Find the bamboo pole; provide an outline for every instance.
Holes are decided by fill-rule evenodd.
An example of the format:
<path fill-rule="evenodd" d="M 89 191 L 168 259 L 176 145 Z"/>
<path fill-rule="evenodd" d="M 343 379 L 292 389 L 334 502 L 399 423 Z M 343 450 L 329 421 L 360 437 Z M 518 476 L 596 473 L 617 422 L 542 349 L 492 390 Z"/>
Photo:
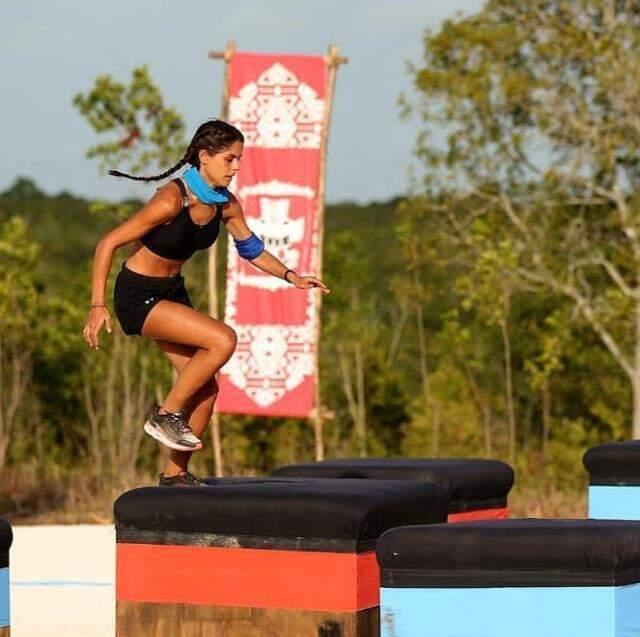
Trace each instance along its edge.
<path fill-rule="evenodd" d="M 325 57 L 328 68 L 327 80 L 320 152 L 320 168 L 318 194 L 318 241 L 317 246 L 318 254 L 317 271 L 316 275 L 320 278 L 322 277 L 324 231 L 326 164 L 328 140 L 337 71 L 339 65 L 348 63 L 348 58 L 339 55 L 339 47 L 331 44 Z M 315 449 L 315 459 L 319 461 L 324 459 L 324 437 L 323 426 L 324 420 L 332 416 L 323 408 L 320 388 L 319 365 L 320 322 L 322 298 L 319 294 L 316 306 L 315 339 L 316 346 L 314 372 L 314 406 L 311 417 L 314 427 Z"/>
<path fill-rule="evenodd" d="M 216 318 L 220 315 L 219 308 L 217 273 L 217 245 L 215 242 L 209 251 L 208 260 L 208 281 L 209 315 Z M 208 58 L 213 59 L 223 59 L 225 63 L 224 72 L 221 111 L 221 118 L 225 120 L 228 118 L 230 93 L 229 84 L 229 64 L 235 52 L 236 46 L 234 41 L 229 41 L 224 52 L 210 52 Z M 224 476 L 219 416 L 215 408 L 210 421 L 213 451 L 214 471 L 216 477 Z"/>

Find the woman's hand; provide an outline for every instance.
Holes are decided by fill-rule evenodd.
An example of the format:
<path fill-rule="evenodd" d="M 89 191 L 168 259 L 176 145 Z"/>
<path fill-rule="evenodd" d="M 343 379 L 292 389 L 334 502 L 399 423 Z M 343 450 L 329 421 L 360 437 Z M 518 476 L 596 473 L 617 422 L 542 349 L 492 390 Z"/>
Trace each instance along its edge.
<path fill-rule="evenodd" d="M 112 331 L 111 319 L 106 306 L 98 306 L 96 307 L 92 307 L 87 318 L 83 333 L 84 338 L 88 345 L 96 350 L 99 349 L 98 335 L 101 328 L 104 324 L 108 333 Z"/>
<path fill-rule="evenodd" d="M 318 288 L 325 294 L 331 293 L 329 289 L 322 281 L 315 277 L 311 276 L 299 276 L 297 274 L 293 275 L 289 275 L 288 280 L 299 289 Z"/>

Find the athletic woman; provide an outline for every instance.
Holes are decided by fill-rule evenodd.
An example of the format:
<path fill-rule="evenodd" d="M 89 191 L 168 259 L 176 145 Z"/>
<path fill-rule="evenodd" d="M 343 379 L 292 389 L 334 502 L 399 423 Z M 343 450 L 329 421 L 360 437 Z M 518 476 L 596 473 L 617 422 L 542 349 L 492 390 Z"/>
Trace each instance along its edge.
<path fill-rule="evenodd" d="M 114 252 L 123 245 L 133 243 L 131 251 L 116 279 L 114 293 L 115 314 L 125 334 L 152 338 L 179 374 L 177 379 L 161 405 L 156 406 L 144 425 L 145 432 L 171 449 L 164 471 L 159 478 L 159 484 L 167 486 L 199 486 L 203 483 L 186 469 L 192 452 L 203 448 L 200 438 L 211 416 L 218 389 L 215 374 L 230 358 L 236 345 L 236 335 L 230 325 L 193 309 L 180 268 L 196 251 L 209 248 L 215 241 L 222 221 L 233 238 L 239 254 L 264 272 L 283 279 L 300 289 L 318 287 L 324 294 L 330 291 L 320 280 L 312 276 L 300 276 L 264 249 L 264 243 L 247 227 L 240 203 L 226 188 L 239 169 L 244 139 L 240 131 L 226 122 L 212 119 L 199 127 L 181 160 L 162 174 L 150 177 L 137 177 L 111 170 L 113 175 L 141 181 L 152 181 L 165 178 L 186 165 L 190 165 L 183 175 L 161 187 L 143 208 L 103 237 L 96 246 L 93 267 L 91 307 L 84 330 L 84 337 L 90 348 L 99 349 L 98 334 L 103 325 L 111 333 L 111 319 L 105 303 L 104 294 Z"/>

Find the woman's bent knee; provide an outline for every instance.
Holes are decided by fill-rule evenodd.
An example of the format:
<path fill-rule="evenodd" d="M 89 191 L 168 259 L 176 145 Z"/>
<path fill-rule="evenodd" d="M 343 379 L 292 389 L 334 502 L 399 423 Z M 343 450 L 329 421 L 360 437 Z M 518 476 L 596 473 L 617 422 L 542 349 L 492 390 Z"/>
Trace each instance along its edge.
<path fill-rule="evenodd" d="M 227 325 L 225 325 L 225 337 L 226 341 L 225 344 L 231 353 L 234 351 L 237 344 L 237 334 L 234 329 Z"/>
<path fill-rule="evenodd" d="M 237 336 L 235 331 L 230 327 L 226 325 L 213 329 L 210 336 L 209 349 L 219 353 L 219 352 L 223 352 L 230 356 L 235 349 L 237 342 Z"/>

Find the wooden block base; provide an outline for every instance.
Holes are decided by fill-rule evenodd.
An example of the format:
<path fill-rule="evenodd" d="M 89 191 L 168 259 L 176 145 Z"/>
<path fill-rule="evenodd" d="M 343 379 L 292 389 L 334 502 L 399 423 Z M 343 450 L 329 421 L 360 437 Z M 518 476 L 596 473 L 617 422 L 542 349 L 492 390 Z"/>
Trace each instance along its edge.
<path fill-rule="evenodd" d="M 181 604 L 163 604 L 132 602 L 117 602 L 117 637 L 379 637 L 380 618 L 379 607 L 353 612 L 315 611 L 234 607 L 223 607 Z"/>
<path fill-rule="evenodd" d="M 6 626 L 4 627 L 0 627 L 0 637 L 10 637 L 10 627 Z"/>

